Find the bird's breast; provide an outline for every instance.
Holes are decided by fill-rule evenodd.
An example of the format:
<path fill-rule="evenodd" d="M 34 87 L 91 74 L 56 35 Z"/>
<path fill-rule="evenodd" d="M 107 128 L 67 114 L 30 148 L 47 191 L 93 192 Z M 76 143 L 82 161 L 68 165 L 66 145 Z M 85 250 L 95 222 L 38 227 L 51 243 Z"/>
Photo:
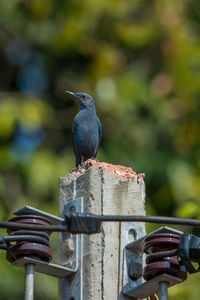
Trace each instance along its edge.
<path fill-rule="evenodd" d="M 88 114 L 78 113 L 75 118 L 74 121 L 74 133 L 80 141 L 80 139 L 82 139 L 86 140 L 90 139 L 94 139 L 98 138 L 98 120 L 96 114 L 95 116 Z"/>

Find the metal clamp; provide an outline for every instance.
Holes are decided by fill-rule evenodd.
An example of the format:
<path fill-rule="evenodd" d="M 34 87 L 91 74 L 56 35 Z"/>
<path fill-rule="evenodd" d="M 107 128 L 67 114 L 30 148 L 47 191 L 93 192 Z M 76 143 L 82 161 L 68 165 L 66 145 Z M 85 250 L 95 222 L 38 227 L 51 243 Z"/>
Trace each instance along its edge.
<path fill-rule="evenodd" d="M 78 271 L 79 265 L 80 256 L 79 255 L 81 251 L 82 245 L 81 240 L 79 236 L 73 236 L 73 240 L 75 247 L 73 254 L 73 267 L 64 266 L 52 263 L 48 263 L 43 261 L 27 257 L 24 257 L 12 263 L 12 265 L 25 268 L 27 264 L 34 264 L 34 270 L 38 272 L 59 278 L 63 278 L 74 274 Z M 17 210 L 12 214 L 19 215 L 33 214 L 37 215 L 44 216 L 50 220 L 54 225 L 64 221 L 64 219 L 45 212 L 41 210 L 34 208 L 30 206 L 26 206 Z M 69 211 L 73 206 L 77 212 L 82 212 L 82 198 L 79 198 L 70 202 L 65 205 L 65 211 Z"/>
<path fill-rule="evenodd" d="M 59 278 L 67 278 L 73 275 L 73 279 L 76 283 L 76 291 L 73 291 L 69 283 L 69 280 L 66 281 L 65 286 L 67 288 L 67 292 L 69 296 L 69 300 L 73 298 L 74 293 L 82 295 L 82 245 L 82 235 L 71 235 L 71 239 L 74 246 L 73 250 L 70 257 L 71 260 L 71 264 L 67 263 L 67 265 L 60 265 L 46 262 L 41 260 L 28 257 L 24 257 L 13 262 L 12 265 L 25 268 L 25 300 L 34 300 L 34 271 L 53 276 Z M 25 215 L 30 214 L 39 215 L 48 218 L 54 225 L 64 221 L 64 219 L 34 208 L 29 206 L 26 206 L 20 209 L 19 209 L 14 212 L 15 215 Z M 70 214 L 71 211 L 82 212 L 82 208 L 83 206 L 82 202 L 82 198 L 79 198 L 66 204 L 64 208 L 66 214 Z M 63 234 L 62 242 L 65 243 L 68 236 Z M 79 299 L 83 299 L 80 296 Z"/>
<path fill-rule="evenodd" d="M 83 287 L 82 283 L 83 279 L 83 236 L 82 234 L 72 235 L 75 245 L 75 251 L 74 251 L 70 260 L 72 264 L 71 269 L 73 266 L 73 269 L 75 273 L 73 276 L 73 285 L 72 282 L 72 278 L 70 277 L 66 277 L 62 279 L 60 279 L 59 284 L 64 287 L 61 289 L 63 294 L 60 298 L 67 300 L 77 299 L 82 300 L 83 298 Z M 83 212 L 83 198 L 78 198 L 66 204 L 64 208 L 64 215 L 68 215 L 73 212 Z M 62 235 L 65 236 L 65 233 Z M 70 236 L 67 237 L 70 239 Z M 59 248 L 62 248 L 62 244 L 61 247 Z"/>
<path fill-rule="evenodd" d="M 149 234 L 144 237 L 137 239 L 137 240 L 126 245 L 124 251 L 125 252 L 123 266 L 127 265 L 127 272 L 126 283 L 122 289 L 122 295 L 120 299 L 125 300 L 138 299 L 136 298 L 142 299 L 146 298 L 160 291 L 160 295 L 160 299 L 166 299 L 167 292 L 167 288 L 182 282 L 182 279 L 176 277 L 168 274 L 163 274 L 156 277 L 148 281 L 144 281 L 142 271 L 143 267 L 143 259 L 144 261 L 143 255 L 144 239 L 151 235 Z M 162 227 L 152 233 L 176 233 L 181 234 L 181 232 L 168 227 Z M 164 292 L 164 298 L 161 297 Z"/>
<path fill-rule="evenodd" d="M 122 223 L 120 224 L 121 228 L 120 241 L 120 272 L 119 276 L 120 279 L 122 292 L 120 293 L 119 298 L 121 300 L 127 300 L 131 299 L 127 297 L 124 292 L 124 287 L 132 282 L 130 275 L 130 272 L 134 271 L 132 269 L 131 271 L 131 266 L 137 264 L 137 271 L 139 271 L 140 267 L 141 265 L 142 267 L 142 256 L 136 253 L 133 255 L 132 251 L 127 248 L 127 245 L 129 245 L 129 243 L 139 239 L 144 235 L 144 227 L 140 224 L 138 223 L 134 224 L 131 222 L 125 222 L 127 223 Z M 140 283 L 141 285 L 141 275 L 137 280 L 138 285 Z"/>

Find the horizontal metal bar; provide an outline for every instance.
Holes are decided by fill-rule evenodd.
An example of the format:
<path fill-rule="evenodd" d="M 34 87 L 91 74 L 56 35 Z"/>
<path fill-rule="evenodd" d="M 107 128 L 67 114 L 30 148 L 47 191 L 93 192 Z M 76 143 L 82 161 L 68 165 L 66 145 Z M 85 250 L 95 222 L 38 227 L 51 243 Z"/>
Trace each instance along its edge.
<path fill-rule="evenodd" d="M 21 215 L 30 214 L 39 215 L 47 218 L 51 221 L 53 225 L 59 224 L 60 222 L 64 221 L 64 219 L 60 217 L 48 213 L 39 209 L 31 207 L 32 206 L 25 206 L 23 207 L 18 209 L 13 212 L 14 215 Z"/>
<path fill-rule="evenodd" d="M 159 291 L 159 283 L 162 282 L 166 282 L 168 283 L 168 287 L 170 287 L 177 284 L 182 282 L 182 280 L 181 279 L 171 275 L 166 274 L 162 274 L 162 275 L 156 277 L 150 280 L 145 282 L 138 286 L 134 288 L 129 288 L 129 286 L 128 285 L 124 286 L 123 290 L 123 294 L 124 294 L 130 297 L 142 299 L 147 298 L 147 297 L 156 293 Z"/>
<path fill-rule="evenodd" d="M 34 266 L 34 270 L 38 272 L 52 276 L 59 278 L 63 278 L 71 275 L 76 273 L 77 270 L 75 269 L 71 269 L 67 267 L 51 263 L 49 263 L 35 259 L 27 257 L 24 257 L 12 263 L 13 266 L 16 266 L 26 268 L 24 267 L 28 264 L 33 264 Z"/>

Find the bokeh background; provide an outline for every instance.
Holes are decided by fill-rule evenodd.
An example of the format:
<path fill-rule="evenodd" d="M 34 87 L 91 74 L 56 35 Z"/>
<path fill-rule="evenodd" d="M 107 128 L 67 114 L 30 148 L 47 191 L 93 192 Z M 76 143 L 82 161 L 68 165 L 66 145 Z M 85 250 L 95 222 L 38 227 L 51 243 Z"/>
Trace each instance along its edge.
<path fill-rule="evenodd" d="M 7 220 L 15 209 L 27 204 L 57 215 L 58 209 L 58 177 L 63 176 L 74 167 L 71 130 L 73 118 L 78 109 L 77 103 L 63 92 L 66 90 L 87 92 L 94 97 L 103 128 L 103 136 L 98 156 L 99 160 L 130 166 L 137 172 L 144 172 L 147 191 L 147 212 L 151 215 L 164 215 L 182 217 L 200 217 L 200 41 L 200 0 L 133 0 L 69 0 L 65 1 L 57 0 L 7 0 L 0 2 L 0 173 L 0 220 Z M 5 254 L 0 253 L 0 298 L 6 300 L 14 299 L 19 300 L 23 299 L 23 288 L 24 272 L 9 265 L 5 258 Z M 200 293 L 199 274 L 191 276 L 185 283 L 170 289 L 170 300 L 188 299 L 197 300 Z M 37 300 L 47 299 L 57 300 L 57 286 L 56 279 L 37 274 L 35 291 Z M 199 233 L 189 228 L 182 229 L 188 232 Z M 149 231 L 155 228 L 148 225 Z"/>

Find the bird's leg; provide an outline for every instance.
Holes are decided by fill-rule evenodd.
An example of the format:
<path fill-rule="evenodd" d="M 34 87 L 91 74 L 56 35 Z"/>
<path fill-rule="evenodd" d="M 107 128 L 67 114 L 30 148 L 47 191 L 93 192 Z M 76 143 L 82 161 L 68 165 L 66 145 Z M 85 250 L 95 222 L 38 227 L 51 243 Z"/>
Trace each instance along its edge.
<path fill-rule="evenodd" d="M 85 156 L 81 155 L 81 162 L 80 166 L 83 165 L 83 164 L 85 160 L 84 161 L 84 157 Z"/>
<path fill-rule="evenodd" d="M 73 170 L 72 168 L 72 172 L 78 172 L 76 171 L 80 170 L 81 165 L 79 161 L 79 160 L 76 159 L 76 166 Z"/>

